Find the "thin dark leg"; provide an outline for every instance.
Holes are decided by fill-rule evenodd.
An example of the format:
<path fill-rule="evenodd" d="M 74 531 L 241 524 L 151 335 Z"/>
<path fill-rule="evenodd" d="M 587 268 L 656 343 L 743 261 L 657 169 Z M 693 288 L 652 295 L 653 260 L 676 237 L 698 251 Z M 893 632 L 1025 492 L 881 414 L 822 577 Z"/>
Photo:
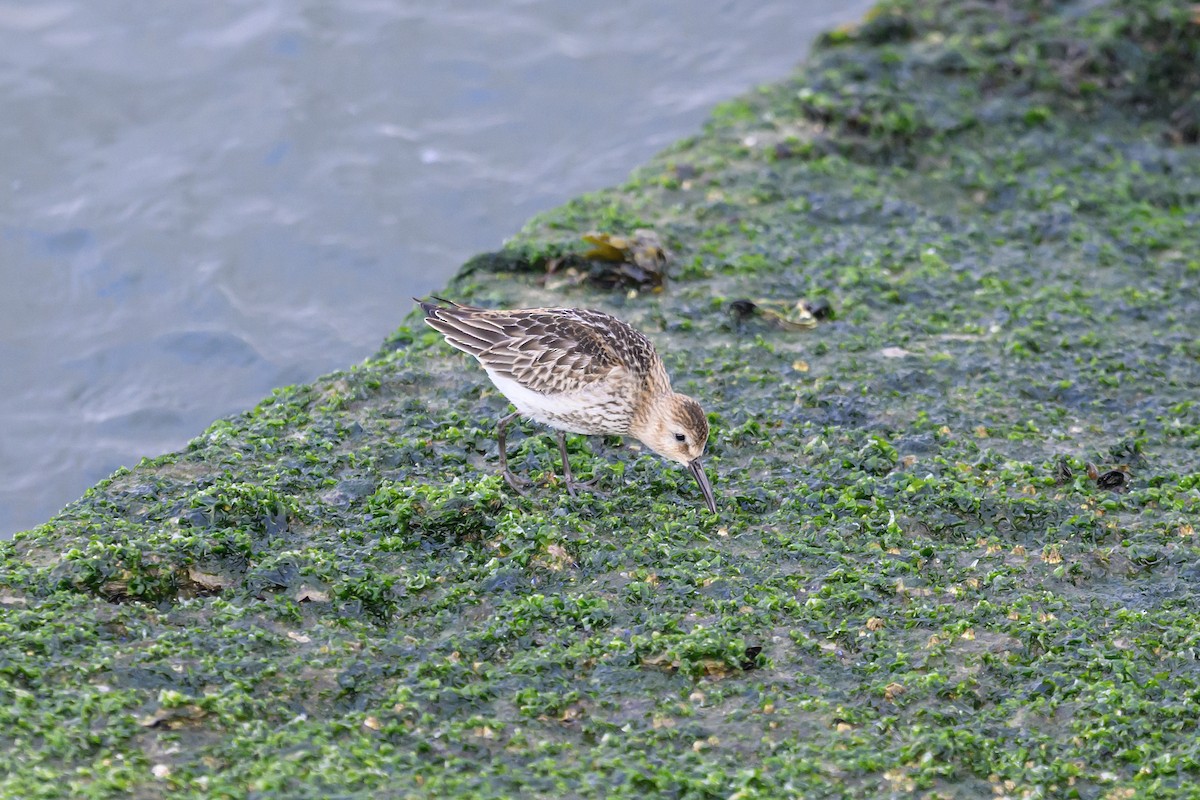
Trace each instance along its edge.
<path fill-rule="evenodd" d="M 589 481 L 576 481 L 570 469 L 567 451 L 565 441 L 565 433 L 562 431 L 557 431 L 557 436 L 563 468 L 564 480 L 569 494 L 573 497 L 577 497 L 577 487 L 585 487 L 590 489 L 595 486 L 598 480 L 598 476 Z M 594 494 L 604 496 L 603 493 L 592 490 Z"/>
<path fill-rule="evenodd" d="M 506 452 L 506 430 L 508 425 L 519 416 L 519 412 L 514 412 L 499 420 L 497 427 L 497 436 L 499 452 L 499 461 L 502 474 L 509 486 L 518 494 L 522 496 L 527 495 L 523 487 L 529 485 L 529 481 L 513 474 L 508 468 Z"/>
<path fill-rule="evenodd" d="M 575 482 L 571 473 L 565 441 L 565 433 L 562 430 L 556 431 L 560 453 L 565 484 L 568 492 L 572 497 L 576 497 Z"/>

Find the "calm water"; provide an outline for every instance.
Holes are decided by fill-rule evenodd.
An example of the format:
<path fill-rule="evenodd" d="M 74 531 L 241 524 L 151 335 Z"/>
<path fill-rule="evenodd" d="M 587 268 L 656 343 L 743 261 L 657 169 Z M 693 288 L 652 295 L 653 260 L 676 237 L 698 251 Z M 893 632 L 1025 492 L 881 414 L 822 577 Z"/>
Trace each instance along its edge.
<path fill-rule="evenodd" d="M 632 168 L 675 139 L 695 131 L 713 104 L 788 73 L 820 31 L 861 16 L 870 4 L 860 0 L 661 0 L 657 2 L 564 3 L 559 0 L 462 0 L 454 3 L 366 0 L 216 2 L 184 0 L 153 6 L 121 0 L 0 0 L 0 536 L 43 521 L 113 469 L 181 446 L 216 418 L 252 406 L 274 386 L 303 381 L 365 358 L 410 308 L 410 296 L 439 288 L 467 256 L 496 247 L 531 215 L 582 192 L 621 181 Z"/>

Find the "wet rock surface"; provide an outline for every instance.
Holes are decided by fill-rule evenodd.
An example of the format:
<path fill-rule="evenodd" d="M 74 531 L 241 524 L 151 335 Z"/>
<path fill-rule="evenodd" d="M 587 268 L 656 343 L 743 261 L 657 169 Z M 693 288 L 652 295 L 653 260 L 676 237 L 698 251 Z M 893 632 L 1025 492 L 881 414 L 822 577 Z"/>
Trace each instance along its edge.
<path fill-rule="evenodd" d="M 592 305 L 622 317 L 655 339 L 678 389 L 702 400 L 713 428 L 709 463 L 722 514 L 708 516 L 689 475 L 624 441 L 570 438 L 573 471 L 597 478 L 606 495 L 573 500 L 554 482 L 555 438 L 531 425 L 509 439 L 512 468 L 548 483 L 517 498 L 496 473 L 493 423 L 508 408 L 481 371 L 410 315 L 373 360 L 308 385 L 282 388 L 252 411 L 214 424 L 186 448 L 113 475 L 48 523 L 3 546 L 0 568 L 0 795 L 370 797 L 1181 796 L 1200 776 L 1197 739 L 1200 471 L 1200 161 L 1192 121 L 1200 28 L 1186 3 L 896 3 L 852 30 L 835 31 L 796 77 L 719 107 L 704 132 L 667 150 L 621 187 L 581 198 L 535 219 L 501 252 L 476 261 L 444 294 L 475 305 Z M 672 254 L 660 287 L 550 281 L 542 264 L 586 253 L 585 234 L 626 237 L 650 230 Z M 746 300 L 837 309 L 802 325 L 730 316 Z"/>

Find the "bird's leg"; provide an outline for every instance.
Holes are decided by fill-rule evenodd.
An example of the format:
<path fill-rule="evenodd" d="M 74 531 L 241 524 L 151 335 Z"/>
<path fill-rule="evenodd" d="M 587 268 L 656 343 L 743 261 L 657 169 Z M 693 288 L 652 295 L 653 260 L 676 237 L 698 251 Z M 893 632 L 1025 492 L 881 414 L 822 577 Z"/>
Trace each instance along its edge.
<path fill-rule="evenodd" d="M 586 482 L 576 481 L 571 473 L 565 440 L 565 433 L 561 430 L 556 432 L 561 456 L 564 478 L 568 493 L 573 497 L 577 497 L 576 487 L 581 486 L 591 488 L 597 483 L 598 477 Z M 593 493 L 600 494 L 598 491 Z"/>
<path fill-rule="evenodd" d="M 497 436 L 499 452 L 499 461 L 502 474 L 508 484 L 518 495 L 525 496 L 526 492 L 523 487 L 528 486 L 530 482 L 513 474 L 508 467 L 506 452 L 506 430 L 508 425 L 519 416 L 519 412 L 514 412 L 500 419 L 497 426 Z"/>
<path fill-rule="evenodd" d="M 568 456 L 565 441 L 565 433 L 560 430 L 556 431 L 562 464 L 564 479 L 568 493 L 573 497 L 577 496 L 575 488 L 575 483 L 570 468 Z"/>

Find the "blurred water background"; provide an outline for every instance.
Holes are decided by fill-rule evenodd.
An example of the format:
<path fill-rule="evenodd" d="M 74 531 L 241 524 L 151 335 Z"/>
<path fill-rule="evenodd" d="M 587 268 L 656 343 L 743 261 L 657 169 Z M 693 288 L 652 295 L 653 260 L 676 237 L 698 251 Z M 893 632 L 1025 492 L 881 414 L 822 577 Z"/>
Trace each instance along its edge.
<path fill-rule="evenodd" d="M 657 150 L 697 130 L 712 105 L 791 71 L 819 32 L 860 17 L 871 4 L 863 0 L 677 0 L 569 3 L 558 0 L 460 0 L 448 4 L 407 0 L 180 0 L 152 6 L 129 0 L 0 0 L 0 538 L 41 522 L 115 468 L 182 446 L 215 419 L 250 407 L 276 386 L 303 381 L 368 357 L 411 306 L 410 297 L 439 288 L 468 256 L 497 247 L 530 216 L 580 193 L 619 182 Z"/>

